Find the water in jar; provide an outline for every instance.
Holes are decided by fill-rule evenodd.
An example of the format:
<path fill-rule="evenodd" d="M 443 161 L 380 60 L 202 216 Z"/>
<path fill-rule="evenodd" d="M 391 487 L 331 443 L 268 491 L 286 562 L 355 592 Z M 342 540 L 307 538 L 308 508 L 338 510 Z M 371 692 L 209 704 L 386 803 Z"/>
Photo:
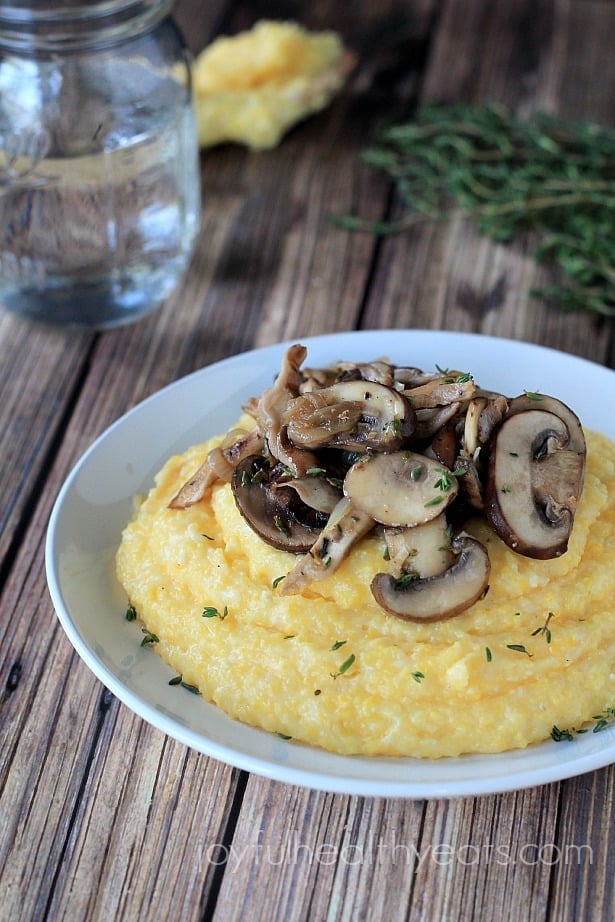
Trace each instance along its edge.
<path fill-rule="evenodd" d="M 161 76 L 139 62 L 111 62 L 105 68 L 97 58 L 95 70 L 79 61 L 58 66 L 6 61 L 0 68 L 0 90 L 3 102 L 0 112 L 0 304 L 14 313 L 67 327 L 107 328 L 127 323 L 159 306 L 174 289 L 185 268 L 199 224 L 200 202 L 197 148 L 191 102 L 185 84 L 170 75 Z"/>

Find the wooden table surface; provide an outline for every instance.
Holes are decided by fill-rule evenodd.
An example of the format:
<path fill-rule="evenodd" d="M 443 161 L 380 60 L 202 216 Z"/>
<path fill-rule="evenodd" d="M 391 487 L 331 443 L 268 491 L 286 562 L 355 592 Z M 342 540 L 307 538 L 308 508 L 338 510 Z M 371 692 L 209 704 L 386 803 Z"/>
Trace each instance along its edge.
<path fill-rule="evenodd" d="M 44 541 L 49 514 L 61 484 L 80 455 L 118 416 L 163 386 L 189 372 L 253 347 L 316 334 L 368 328 L 426 328 L 483 333 L 546 345 L 614 367 L 613 325 L 588 314 L 566 314 L 528 296 L 545 271 L 535 268 L 527 241 L 506 247 L 487 242 L 460 218 L 382 241 L 334 228 L 327 217 L 355 210 L 375 219 L 397 211 L 387 182 L 361 165 L 357 155 L 381 121 L 410 116 L 419 101 L 503 102 L 526 114 L 536 109 L 613 124 L 615 3 L 604 0 L 401 0 L 240 2 L 185 0 L 176 13 L 193 51 L 199 51 L 217 32 L 236 32 L 264 16 L 295 19 L 312 28 L 336 28 L 359 54 L 358 68 L 333 106 L 294 129 L 275 150 L 256 154 L 230 145 L 202 156 L 203 222 L 196 250 L 183 284 L 162 310 L 134 326 L 99 334 L 77 334 L 34 326 L 0 312 L 1 579 L 0 666 L 0 919 L 339 920 L 591 920 L 615 918 L 615 858 L 609 845 L 614 818 L 613 768 L 530 789 L 467 799 L 404 800 L 328 794 L 265 779 L 197 754 L 143 722 L 101 685 L 74 652 L 54 615 L 44 576 Z M 376 854 L 374 841 L 399 846 Z"/>

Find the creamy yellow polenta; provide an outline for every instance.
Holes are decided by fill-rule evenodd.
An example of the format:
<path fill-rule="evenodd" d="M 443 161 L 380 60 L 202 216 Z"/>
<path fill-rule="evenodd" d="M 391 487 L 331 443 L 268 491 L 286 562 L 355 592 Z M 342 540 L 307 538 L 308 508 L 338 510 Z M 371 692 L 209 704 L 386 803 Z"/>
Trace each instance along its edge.
<path fill-rule="evenodd" d="M 386 569 L 382 542 L 373 534 L 362 540 L 336 572 L 299 596 L 281 596 L 274 585 L 294 564 L 295 556 L 268 546 L 251 530 L 237 510 L 229 485 L 218 483 L 208 498 L 187 509 L 170 509 L 167 504 L 219 440 L 213 440 L 168 461 L 125 532 L 117 556 L 117 574 L 144 625 L 160 639 L 154 649 L 190 684 L 235 719 L 332 751 L 370 755 L 440 757 L 517 748 L 549 738 L 552 728 L 577 728 L 615 701 L 615 446 L 602 436 L 587 432 L 587 472 L 568 552 L 560 558 L 543 561 L 521 557 L 508 549 L 481 520 L 467 528 L 486 544 L 493 566 L 487 596 L 457 618 L 423 624 L 403 621 L 381 610 L 369 590 L 373 574 Z"/>

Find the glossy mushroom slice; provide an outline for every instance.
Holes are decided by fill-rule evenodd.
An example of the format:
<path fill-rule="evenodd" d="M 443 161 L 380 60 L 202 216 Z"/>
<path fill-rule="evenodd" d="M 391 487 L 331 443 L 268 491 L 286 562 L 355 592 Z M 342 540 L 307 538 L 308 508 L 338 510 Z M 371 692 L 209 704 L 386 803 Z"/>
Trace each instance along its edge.
<path fill-rule="evenodd" d="M 303 553 L 310 549 L 319 536 L 328 517 L 303 503 L 294 489 L 284 484 L 278 477 L 287 476 L 280 464 L 271 468 L 263 456 L 255 455 L 242 460 L 234 470 L 232 480 L 232 489 L 237 508 L 254 532 L 268 544 L 279 549 L 295 553 Z"/>
<path fill-rule="evenodd" d="M 442 573 L 424 579 L 409 572 L 397 579 L 390 574 L 378 573 L 372 580 L 371 591 L 378 604 L 390 613 L 406 620 L 417 621 L 431 621 L 447 619 L 463 612 L 480 599 L 488 590 L 490 571 L 490 563 L 487 551 L 481 543 L 466 535 L 461 535 L 452 540 L 451 548 L 456 558 L 454 563 Z"/>
<path fill-rule="evenodd" d="M 552 396 L 527 392 L 512 399 L 509 404 L 507 417 L 523 412 L 537 410 L 552 413 L 560 418 L 565 424 L 568 430 L 570 442 L 568 449 L 585 454 L 586 446 L 583 430 L 579 419 L 572 409 L 559 399 Z"/>
<path fill-rule="evenodd" d="M 284 595 L 303 590 L 312 583 L 320 580 L 336 571 L 342 561 L 348 554 L 352 546 L 372 529 L 374 522 L 370 516 L 354 507 L 349 498 L 343 497 L 336 506 L 316 541 L 307 554 L 302 557 L 281 583 L 279 591 Z"/>
<path fill-rule="evenodd" d="M 560 415 L 537 409 L 524 409 L 506 417 L 493 434 L 489 444 L 489 457 L 484 494 L 485 514 L 493 529 L 510 548 L 525 556 L 540 559 L 556 558 L 567 550 L 578 500 L 582 492 L 585 460 L 585 442 L 582 432 L 574 430 L 572 437 L 569 428 Z"/>
<path fill-rule="evenodd" d="M 424 455 L 403 450 L 398 452 L 370 454 L 365 456 L 351 466 L 345 477 L 343 487 L 345 495 L 351 499 L 354 506 L 371 516 L 376 521 L 385 525 L 398 526 L 414 526 L 429 521 L 437 516 L 453 501 L 458 491 L 457 478 L 439 462 Z"/>
<path fill-rule="evenodd" d="M 414 414 L 405 398 L 394 389 L 373 381 L 352 380 L 340 382 L 303 395 L 292 401 L 287 408 L 284 419 L 288 436 L 293 444 L 303 449 L 315 450 L 326 447 L 355 451 L 371 450 L 390 451 L 399 448 L 412 433 L 414 428 Z"/>
<path fill-rule="evenodd" d="M 211 450 L 203 463 L 187 482 L 185 482 L 169 504 L 170 508 L 183 509 L 195 504 L 203 498 L 208 490 L 217 480 L 230 481 L 235 467 L 245 458 L 260 452 L 263 447 L 263 437 L 257 429 L 252 429 L 245 433 L 230 432 L 223 444 Z"/>
<path fill-rule="evenodd" d="M 454 561 L 446 516 L 442 513 L 434 519 L 424 524 L 412 527 L 384 527 L 384 533 L 388 557 L 396 572 L 403 574 L 412 573 L 422 578 L 436 576 L 448 569 Z"/>

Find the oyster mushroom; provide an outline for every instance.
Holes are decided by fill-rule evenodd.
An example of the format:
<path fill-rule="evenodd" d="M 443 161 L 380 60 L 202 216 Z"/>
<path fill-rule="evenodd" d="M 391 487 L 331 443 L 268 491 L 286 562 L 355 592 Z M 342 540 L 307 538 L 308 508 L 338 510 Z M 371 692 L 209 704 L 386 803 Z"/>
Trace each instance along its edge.
<path fill-rule="evenodd" d="M 347 497 L 342 497 L 336 506 L 315 543 L 290 572 L 280 585 L 280 594 L 286 595 L 306 588 L 313 582 L 324 578 L 337 570 L 341 562 L 348 554 L 352 546 L 373 528 L 374 522 L 368 514 L 354 508 L 352 503 Z"/>
<path fill-rule="evenodd" d="M 378 604 L 392 614 L 410 621 L 428 621 L 441 620 L 452 617 L 472 606 L 488 589 L 490 570 L 489 556 L 484 546 L 476 540 L 466 535 L 461 535 L 452 540 L 451 548 L 456 557 L 454 564 L 440 574 L 425 578 L 413 578 L 411 574 L 407 574 L 398 579 L 387 573 L 377 573 L 371 583 L 371 591 Z"/>
<path fill-rule="evenodd" d="M 345 495 L 351 499 L 355 507 L 370 515 L 374 520 L 385 525 L 399 526 L 404 525 L 413 526 L 429 521 L 439 515 L 457 495 L 458 485 L 456 477 L 436 460 L 408 451 L 392 452 L 366 455 L 350 467 L 345 477 L 343 487 Z"/>
<path fill-rule="evenodd" d="M 230 481 L 235 467 L 245 458 L 255 454 L 263 449 L 263 437 L 257 429 L 253 429 L 245 433 L 235 433 L 233 430 L 223 444 L 211 450 L 203 463 L 187 482 L 185 482 L 169 504 L 169 508 L 184 509 L 198 502 L 203 498 L 210 486 L 218 480 Z"/>
<path fill-rule="evenodd" d="M 373 381 L 347 380 L 303 395 L 290 402 L 284 417 L 288 438 L 299 448 L 314 450 L 327 446 L 354 451 L 372 450 L 391 451 L 399 448 L 412 433 L 414 426 L 414 415 L 408 403 L 400 393 L 391 388 Z"/>
<path fill-rule="evenodd" d="M 567 550 L 578 499 L 582 491 L 585 459 L 585 442 L 582 431 L 577 431 L 573 420 L 572 433 L 562 417 L 544 409 L 520 409 L 505 418 L 493 433 L 489 445 L 489 462 L 487 468 L 484 495 L 485 514 L 493 529 L 510 548 L 525 556 L 540 559 L 556 558 Z"/>
<path fill-rule="evenodd" d="M 263 456 L 255 455 L 242 460 L 234 470 L 231 485 L 237 508 L 254 532 L 268 544 L 279 549 L 301 554 L 310 549 L 318 538 L 327 520 L 327 516 L 311 508 L 301 501 L 296 491 L 278 479 L 283 469 L 278 465 L 270 468 Z"/>

